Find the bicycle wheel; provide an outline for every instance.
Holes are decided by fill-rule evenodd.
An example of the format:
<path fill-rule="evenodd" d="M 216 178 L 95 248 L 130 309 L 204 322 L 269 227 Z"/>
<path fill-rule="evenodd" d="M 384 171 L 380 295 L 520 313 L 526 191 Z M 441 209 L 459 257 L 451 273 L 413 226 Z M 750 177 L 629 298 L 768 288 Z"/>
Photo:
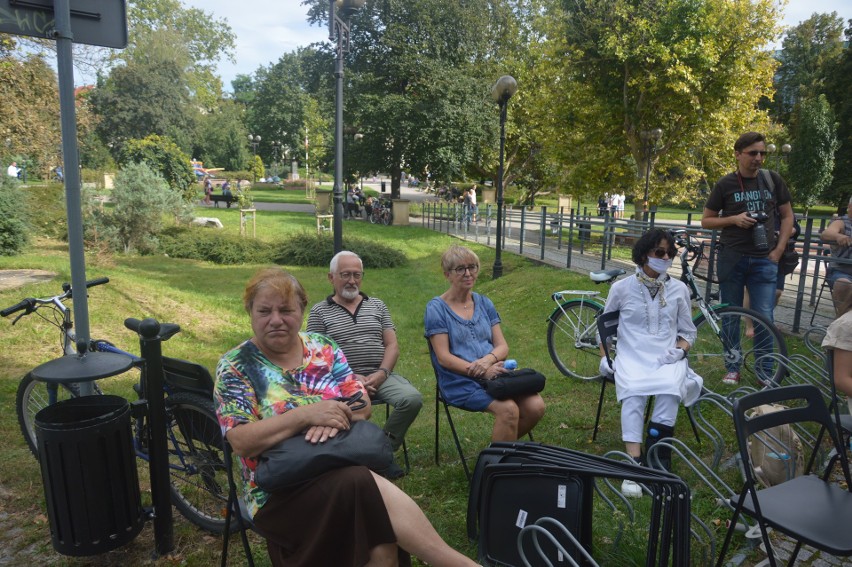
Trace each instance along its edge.
<path fill-rule="evenodd" d="M 787 356 L 786 342 L 779 330 L 767 319 L 757 312 L 737 306 L 724 306 L 712 310 L 718 318 L 719 335 L 703 314 L 694 319 L 698 334 L 695 342 L 689 352 L 690 365 L 696 373 L 703 377 L 706 387 L 713 389 L 722 384 L 721 379 L 728 372 L 735 371 L 740 373 L 740 384 L 759 387 L 771 381 L 778 383 L 783 379 L 784 368 L 776 356 Z"/>
<path fill-rule="evenodd" d="M 547 334 L 548 350 L 555 365 L 564 375 L 584 380 L 600 378 L 599 367 L 601 357 L 596 322 L 597 316 L 604 310 L 600 304 L 586 300 L 573 299 L 563 304 L 550 316 Z"/>
<path fill-rule="evenodd" d="M 20 428 L 27 445 L 34 456 L 38 457 L 37 443 L 34 424 L 36 414 L 43 408 L 53 403 L 79 396 L 79 388 L 74 384 L 49 384 L 35 380 L 29 372 L 21 380 L 17 389 L 16 400 L 16 412 Z"/>
<path fill-rule="evenodd" d="M 381 213 L 379 208 L 376 206 L 374 206 L 371 214 L 369 218 L 370 222 L 373 224 L 377 224 L 379 221 Z"/>
<path fill-rule="evenodd" d="M 382 224 L 386 226 L 391 224 L 392 220 L 392 213 L 390 209 L 386 209 L 383 213 L 382 220 Z"/>
<path fill-rule="evenodd" d="M 224 529 L 224 519 L 227 506 L 228 486 L 221 431 L 214 409 L 212 400 L 199 395 L 185 392 L 170 394 L 166 399 L 167 426 L 171 498 L 174 505 L 185 518 L 200 528 L 215 534 L 221 534 Z"/>

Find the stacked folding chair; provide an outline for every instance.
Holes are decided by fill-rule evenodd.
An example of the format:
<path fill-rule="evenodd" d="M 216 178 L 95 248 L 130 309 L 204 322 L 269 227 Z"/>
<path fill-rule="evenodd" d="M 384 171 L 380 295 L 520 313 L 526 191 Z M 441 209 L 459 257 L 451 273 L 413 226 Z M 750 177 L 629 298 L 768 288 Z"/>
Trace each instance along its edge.
<path fill-rule="evenodd" d="M 469 538 L 478 542 L 480 562 L 484 565 L 596 565 L 591 558 L 596 495 L 612 509 L 614 505 L 599 484 L 606 484 L 618 498 L 626 501 L 612 484 L 630 480 L 640 483 L 650 496 L 650 516 L 647 531 L 646 565 L 686 565 L 690 563 L 690 490 L 679 477 L 667 472 L 559 447 L 529 442 L 495 443 L 481 452 L 472 479 L 468 506 L 467 529 Z"/>

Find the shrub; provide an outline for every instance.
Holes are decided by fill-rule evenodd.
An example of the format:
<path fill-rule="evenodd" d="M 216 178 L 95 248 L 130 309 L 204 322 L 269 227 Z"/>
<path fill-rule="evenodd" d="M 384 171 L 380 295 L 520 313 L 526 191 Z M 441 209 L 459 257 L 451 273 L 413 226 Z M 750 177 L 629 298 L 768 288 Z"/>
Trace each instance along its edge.
<path fill-rule="evenodd" d="M 283 265 L 310 266 L 327 266 L 334 254 L 333 237 L 326 235 L 318 235 L 308 232 L 302 232 L 275 246 L 274 262 Z M 396 267 L 405 265 L 407 260 L 404 254 L 397 250 L 375 242 L 359 238 L 345 237 L 343 244 L 344 249 L 352 251 L 361 257 L 365 268 L 375 269 Z"/>
<path fill-rule="evenodd" d="M 151 135 L 143 139 L 129 140 L 124 146 L 121 151 L 120 161 L 123 167 L 133 163 L 145 162 L 165 179 L 169 187 L 178 191 L 186 202 L 190 202 L 196 198 L 195 188 L 196 177 L 189 158 L 170 138 Z"/>
<path fill-rule="evenodd" d="M 11 256 L 21 253 L 28 242 L 28 225 L 29 210 L 27 194 L 21 191 L 18 181 L 0 172 L 0 211 L 0 255 Z"/>
<path fill-rule="evenodd" d="M 166 181 L 145 162 L 129 164 L 117 174 L 113 194 L 114 206 L 110 209 L 93 211 L 90 231 L 96 230 L 98 235 L 110 243 L 110 247 L 128 252 L 133 249 L 141 253 L 148 253 L 157 249 L 157 237 L 162 228 L 164 215 L 169 214 L 180 216 L 186 214 L 185 206 L 180 196 L 168 187 Z"/>
<path fill-rule="evenodd" d="M 228 265 L 248 263 L 272 263 L 272 246 L 256 240 L 224 234 L 202 227 L 173 227 L 163 232 L 159 239 L 159 251 L 171 257 L 209 261 L 219 264 Z"/>

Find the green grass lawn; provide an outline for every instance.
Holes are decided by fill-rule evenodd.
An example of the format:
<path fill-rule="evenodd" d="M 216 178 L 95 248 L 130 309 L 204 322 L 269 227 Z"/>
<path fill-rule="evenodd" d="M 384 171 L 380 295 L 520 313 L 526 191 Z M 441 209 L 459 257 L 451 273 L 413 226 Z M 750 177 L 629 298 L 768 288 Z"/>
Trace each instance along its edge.
<path fill-rule="evenodd" d="M 418 227 L 387 227 L 361 223 L 346 223 L 345 233 L 379 241 L 404 252 L 409 261 L 405 267 L 366 271 L 362 288 L 386 301 L 396 324 L 402 354 L 396 369 L 424 394 L 424 408 L 406 438 L 413 470 L 397 484 L 421 505 L 439 532 L 451 545 L 474 557 L 477 549 L 465 537 L 467 484 L 445 421 L 441 416 L 440 466 L 434 465 L 435 382 L 423 333 L 423 314 L 427 300 L 447 289 L 438 258 L 456 239 Z M 213 369 L 221 354 L 250 336 L 250 324 L 240 300 L 246 281 L 261 265 L 224 266 L 164 257 L 88 254 L 87 277 L 109 276 L 110 284 L 90 289 L 88 302 L 92 337 L 109 339 L 121 348 L 138 353 L 138 341 L 121 323 L 125 317 L 151 318 L 181 324 L 182 332 L 164 344 L 164 354 L 194 361 Z M 547 318 L 554 306 L 549 296 L 553 290 L 589 287 L 586 276 L 532 262 L 511 254 L 503 254 L 504 277 L 496 281 L 488 279 L 489 268 L 483 269 L 476 290 L 490 297 L 500 313 L 511 353 L 521 366 L 537 368 L 549 378 L 544 394 L 548 412 L 534 433 L 537 441 L 599 454 L 621 448 L 619 414 L 612 388 L 608 394 L 597 442 L 590 442 L 600 384 L 566 378 L 557 372 L 548 355 L 546 341 Z M 18 379 L 36 364 L 57 356 L 58 332 L 36 318 L 27 318 L 12 326 L 10 320 L 0 320 L 4 342 L 0 375 L 0 397 L 6 410 L 0 414 L 0 509 L 17 529 L 0 537 L 6 547 L 29 559 L 24 563 L 46 565 L 90 565 L 90 559 L 70 559 L 55 554 L 50 546 L 38 466 L 22 440 L 13 410 Z M 0 306 L 10 306 L 24 297 L 41 297 L 58 294 L 61 283 L 70 280 L 66 243 L 41 239 L 22 256 L 0 258 L 0 269 L 43 269 L 58 273 L 54 280 L 0 292 Z M 155 562 L 159 565 L 207 566 L 217 561 L 220 542 L 189 525 L 176 513 L 176 557 Z M 258 239 L 279 239 L 295 231 L 315 229 L 312 215 L 259 212 L 257 222 Z M 491 425 L 489 415 L 453 411 L 466 453 L 472 459 L 488 443 Z M 98 560 L 97 565 L 149 563 L 154 540 L 150 526 L 132 543 Z M 290 271 L 303 283 L 312 305 L 330 293 L 325 268 L 290 267 Z M 696 485 L 694 507 L 708 521 L 727 517 L 716 505 L 714 496 Z M 596 544 L 605 554 L 611 540 L 607 527 L 619 519 L 601 508 L 602 522 L 596 526 Z M 239 213 L 235 208 L 216 211 L 229 231 L 238 232 Z M 136 376 L 114 379 L 106 386 L 125 393 Z M 473 244 L 485 268 L 494 262 L 493 250 Z M 254 537 L 254 551 L 259 565 L 268 565 L 263 544 Z M 695 446 L 683 415 L 679 437 Z M 618 565 L 642 564 L 630 554 L 617 560 Z M 239 544 L 235 539 L 231 565 L 240 565 Z M 280 196 L 271 189 L 256 193 L 257 200 Z M 305 197 L 289 191 L 279 197 L 296 199 Z M 641 512 L 633 528 L 642 534 Z M 140 465 L 140 475 L 145 483 L 145 468 Z M 374 418 L 381 421 L 385 413 L 380 411 Z"/>

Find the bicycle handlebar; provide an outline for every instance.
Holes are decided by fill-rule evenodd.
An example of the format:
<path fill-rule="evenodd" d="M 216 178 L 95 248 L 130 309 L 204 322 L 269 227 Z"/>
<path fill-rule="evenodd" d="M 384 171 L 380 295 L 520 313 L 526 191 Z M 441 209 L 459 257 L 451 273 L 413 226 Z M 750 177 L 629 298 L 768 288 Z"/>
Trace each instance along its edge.
<path fill-rule="evenodd" d="M 36 309 L 38 305 L 48 304 L 52 304 L 57 300 L 61 301 L 72 296 L 72 292 L 71 285 L 67 282 L 62 284 L 63 293 L 59 295 L 48 298 L 26 298 L 13 306 L 0 310 L 0 316 L 6 317 L 19 311 L 26 309 L 26 314 L 32 313 Z M 101 277 L 86 282 L 86 288 L 109 283 L 109 277 Z"/>
<path fill-rule="evenodd" d="M 32 298 L 26 298 L 15 305 L 7 308 L 0 311 L 0 316 L 6 317 L 20 310 L 25 309 L 32 310 L 36 303 L 36 299 Z"/>

